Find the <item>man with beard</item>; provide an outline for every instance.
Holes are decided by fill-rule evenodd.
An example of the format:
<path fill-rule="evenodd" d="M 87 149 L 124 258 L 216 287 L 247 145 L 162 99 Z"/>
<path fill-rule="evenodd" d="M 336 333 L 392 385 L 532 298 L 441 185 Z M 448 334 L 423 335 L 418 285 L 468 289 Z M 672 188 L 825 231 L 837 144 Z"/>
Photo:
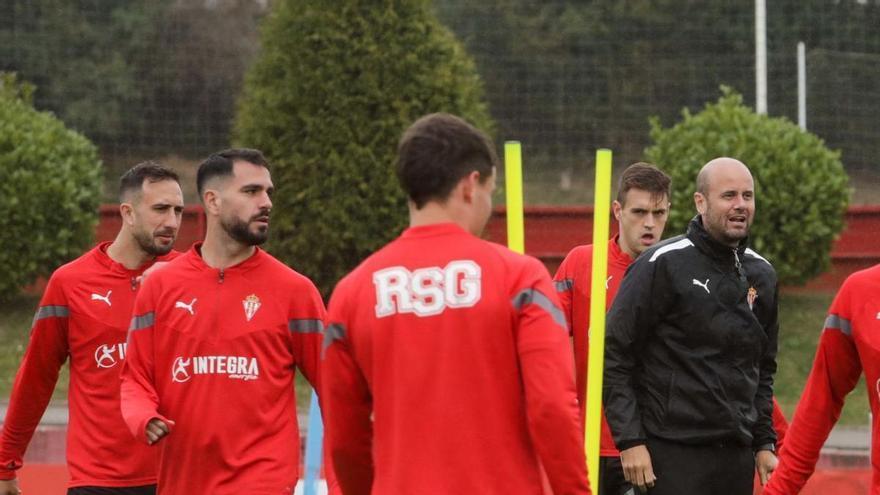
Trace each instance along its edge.
<path fill-rule="evenodd" d="M 14 385 L 0 443 L 0 495 L 16 495 L 19 491 L 14 472 L 21 467 L 24 453 L 52 395 L 62 364 L 70 358 L 69 420 L 67 442 L 67 461 L 70 477 L 68 495 L 112 494 L 125 495 L 155 494 L 157 454 L 133 441 L 119 411 L 119 377 L 126 348 L 125 342 L 133 305 L 143 273 L 157 261 L 167 261 L 178 254 L 171 250 L 181 221 L 183 198 L 176 173 L 160 164 L 146 162 L 137 165 L 124 174 L 120 181 L 120 208 L 122 226 L 114 241 L 102 243 L 80 257 L 56 270 L 50 278 L 35 315 L 29 343 Z"/>
<path fill-rule="evenodd" d="M 198 167 L 197 186 L 208 219 L 205 240 L 146 280 L 136 302 L 129 333 L 128 357 L 122 378 L 122 413 L 131 431 L 143 443 L 162 447 L 158 482 L 161 495 L 187 495 L 197 493 L 251 493 L 292 494 L 298 478 L 300 448 L 294 389 L 295 370 L 299 368 L 311 384 L 318 389 L 322 323 L 325 313 L 321 298 L 313 283 L 257 247 L 267 239 L 274 188 L 266 160 L 258 150 L 232 149 L 213 154 Z"/>
<path fill-rule="evenodd" d="M 775 466 L 775 434 L 772 421 L 772 391 L 777 339 L 777 279 L 771 264 L 746 245 L 755 210 L 754 182 L 747 166 L 732 158 L 718 158 L 707 163 L 698 175 L 694 200 L 699 213 L 690 223 L 686 234 L 668 240 L 645 251 L 629 268 L 608 316 L 604 386 L 605 415 L 619 450 L 626 478 L 642 491 L 660 495 L 700 493 L 750 495 L 756 465 L 763 483 Z"/>

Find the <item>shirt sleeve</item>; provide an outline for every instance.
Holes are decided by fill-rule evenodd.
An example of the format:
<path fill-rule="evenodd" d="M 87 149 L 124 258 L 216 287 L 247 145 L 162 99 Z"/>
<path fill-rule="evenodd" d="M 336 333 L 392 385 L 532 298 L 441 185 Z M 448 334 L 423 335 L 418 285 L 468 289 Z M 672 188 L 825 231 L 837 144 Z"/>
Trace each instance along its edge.
<path fill-rule="evenodd" d="M 574 368 L 565 319 L 551 281 L 544 267 L 536 260 L 530 258 L 526 273 L 521 282 L 514 285 L 515 291 L 511 302 L 514 310 L 516 343 L 525 395 L 528 424 L 531 436 L 554 493 L 563 494 L 588 494 L 587 474 L 574 380 Z"/>
<path fill-rule="evenodd" d="M 22 467 L 24 454 L 36 428 L 50 400 L 58 378 L 60 369 L 69 354 L 68 337 L 68 322 L 70 311 L 60 280 L 53 276 L 50 280 L 34 316 L 28 345 L 13 386 L 8 409 L 0 439 L 0 480 L 14 479 L 16 470 Z"/>
<path fill-rule="evenodd" d="M 155 385 L 154 342 L 156 301 L 153 280 L 146 279 L 136 299 L 127 340 L 126 355 L 121 372 L 120 405 L 123 418 L 135 438 L 146 443 L 147 439 L 145 429 L 148 422 L 155 418 L 161 419 L 170 427 L 167 419 L 158 413 L 159 400 Z"/>
<path fill-rule="evenodd" d="M 553 281 L 560 304 L 561 309 L 565 317 L 569 334 L 573 333 L 573 324 L 574 320 L 572 310 L 573 293 L 574 289 L 574 278 L 570 271 L 573 254 L 569 253 L 560 265 L 554 277 Z"/>
<path fill-rule="evenodd" d="M 664 292 L 659 287 L 664 285 L 657 280 L 664 272 L 658 266 L 661 261 L 651 262 L 647 257 L 641 256 L 632 264 L 623 280 L 607 317 L 605 360 L 603 383 L 603 402 L 606 418 L 618 449 L 623 450 L 646 443 L 646 434 L 643 428 L 633 380 L 633 375 L 637 366 L 638 351 L 650 332 L 656 325 L 666 298 Z"/>
<path fill-rule="evenodd" d="M 365 378 L 356 361 L 352 347 L 350 322 L 346 315 L 352 308 L 348 306 L 345 284 L 340 283 L 330 300 L 330 306 L 324 338 L 322 368 L 323 379 L 321 391 L 327 447 L 336 479 L 342 491 L 348 495 L 370 495 L 374 475 L 372 451 L 373 426 L 372 421 L 372 396 Z"/>
<path fill-rule="evenodd" d="M 316 390 L 320 390 L 320 357 L 326 311 L 320 294 L 315 286 L 309 280 L 304 280 L 305 284 L 292 295 L 293 302 L 289 316 L 288 326 L 292 341 L 292 351 L 297 367 L 301 370 L 305 377 Z"/>
<path fill-rule="evenodd" d="M 785 443 L 780 452 L 780 463 L 764 493 L 770 495 L 779 495 L 799 492 L 813 472 L 822 447 L 841 412 L 846 396 L 855 388 L 862 370 L 857 350 L 852 338 L 851 314 L 845 285 L 829 311 L 819 343 L 814 363 L 785 439 Z"/>

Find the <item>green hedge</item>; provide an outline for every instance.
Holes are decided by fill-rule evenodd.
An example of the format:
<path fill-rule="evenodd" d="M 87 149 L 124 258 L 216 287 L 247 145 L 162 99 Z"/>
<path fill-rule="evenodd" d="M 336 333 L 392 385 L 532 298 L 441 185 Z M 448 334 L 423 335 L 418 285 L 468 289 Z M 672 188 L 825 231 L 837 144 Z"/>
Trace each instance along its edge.
<path fill-rule="evenodd" d="M 484 130 L 492 128 L 474 63 L 449 31 L 438 22 L 426 1 L 279 0 L 262 28 L 262 52 L 248 74 L 235 125 L 234 141 L 239 145 L 263 149 L 273 164 L 273 179 L 277 188 L 269 248 L 274 254 L 313 279 L 326 296 L 340 278 L 374 250 L 397 235 L 407 223 L 405 200 L 393 172 L 396 145 L 403 130 L 421 115 L 441 111 L 458 114 Z"/>
<path fill-rule="evenodd" d="M 656 118 L 651 121 L 651 137 L 653 144 L 645 150 L 645 157 L 669 173 L 673 181 L 672 206 L 666 232 L 671 235 L 683 232 L 689 219 L 695 215 L 693 196 L 696 176 L 701 167 L 713 157 L 728 156 L 741 160 L 751 169 L 756 185 L 756 216 L 751 231 L 751 244 L 754 249 L 772 262 L 782 284 L 800 284 L 821 273 L 829 267 L 832 243 L 843 227 L 843 217 L 849 201 L 848 177 L 842 165 L 839 153 L 828 149 L 818 137 L 802 130 L 785 118 L 774 118 L 757 114 L 743 104 L 742 96 L 723 86 L 723 94 L 717 102 L 707 106 L 695 115 L 684 109 L 682 121 L 665 130 Z"/>
<path fill-rule="evenodd" d="M 31 103 L 34 86 L 18 82 L 13 74 L 0 74 L 0 233 L 0 298 L 7 299 L 41 276 L 48 275 L 61 264 L 77 256 L 93 242 L 101 185 L 101 164 L 95 147 L 88 139 L 69 129 L 50 113 L 36 111 Z"/>

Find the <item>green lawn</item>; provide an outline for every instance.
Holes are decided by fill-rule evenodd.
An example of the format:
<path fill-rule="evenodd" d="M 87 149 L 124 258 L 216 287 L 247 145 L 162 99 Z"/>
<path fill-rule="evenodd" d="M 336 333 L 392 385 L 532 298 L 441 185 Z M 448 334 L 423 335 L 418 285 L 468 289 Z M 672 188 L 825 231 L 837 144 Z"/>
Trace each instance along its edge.
<path fill-rule="evenodd" d="M 812 364 L 815 349 L 822 327 L 826 310 L 832 299 L 831 294 L 800 294 L 784 293 L 781 297 L 780 322 L 779 370 L 776 381 L 776 395 L 786 415 L 790 419 L 795 407 Z M 7 397 L 12 387 L 15 374 L 26 344 L 30 324 L 37 301 L 35 297 L 25 297 L 0 305 L 0 397 Z M 866 390 L 863 380 L 848 399 L 841 418 L 841 423 L 853 425 L 867 425 L 869 409 Z M 298 403 L 301 409 L 307 408 L 310 389 L 299 375 L 297 379 Z M 66 366 L 55 393 L 55 400 L 65 400 L 67 391 Z"/>

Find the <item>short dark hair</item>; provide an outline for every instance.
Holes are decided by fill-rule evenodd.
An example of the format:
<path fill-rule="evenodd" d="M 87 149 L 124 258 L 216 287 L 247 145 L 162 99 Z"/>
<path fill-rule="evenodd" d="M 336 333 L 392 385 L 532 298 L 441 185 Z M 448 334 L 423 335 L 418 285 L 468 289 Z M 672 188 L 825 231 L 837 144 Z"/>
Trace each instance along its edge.
<path fill-rule="evenodd" d="M 620 178 L 617 196 L 617 201 L 623 205 L 628 191 L 632 189 L 637 189 L 649 192 L 654 200 L 658 200 L 663 196 L 670 197 L 670 191 L 671 181 L 670 177 L 655 166 L 645 162 L 636 162 L 626 168 Z"/>
<path fill-rule="evenodd" d="M 135 165 L 127 171 L 120 177 L 119 184 L 119 202 L 125 202 L 125 196 L 131 192 L 141 192 L 144 181 L 148 181 L 152 183 L 168 180 L 172 180 L 179 183 L 179 175 L 172 169 L 159 163 L 152 161 L 145 161 Z"/>
<path fill-rule="evenodd" d="M 402 187 L 417 209 L 421 208 L 430 200 L 444 201 L 449 195 L 459 181 L 473 171 L 479 172 L 482 182 L 488 179 L 492 174 L 499 161 L 491 139 L 481 131 L 459 117 L 444 113 L 435 113 L 420 118 L 405 131 L 398 145 L 398 159 L 396 165 L 396 173 Z"/>
<path fill-rule="evenodd" d="M 235 161 L 242 161 L 269 168 L 268 162 L 261 151 L 255 149 L 243 148 L 234 148 L 217 152 L 211 155 L 200 164 L 197 173 L 197 192 L 201 199 L 205 185 L 211 178 L 230 176 L 233 174 Z"/>

